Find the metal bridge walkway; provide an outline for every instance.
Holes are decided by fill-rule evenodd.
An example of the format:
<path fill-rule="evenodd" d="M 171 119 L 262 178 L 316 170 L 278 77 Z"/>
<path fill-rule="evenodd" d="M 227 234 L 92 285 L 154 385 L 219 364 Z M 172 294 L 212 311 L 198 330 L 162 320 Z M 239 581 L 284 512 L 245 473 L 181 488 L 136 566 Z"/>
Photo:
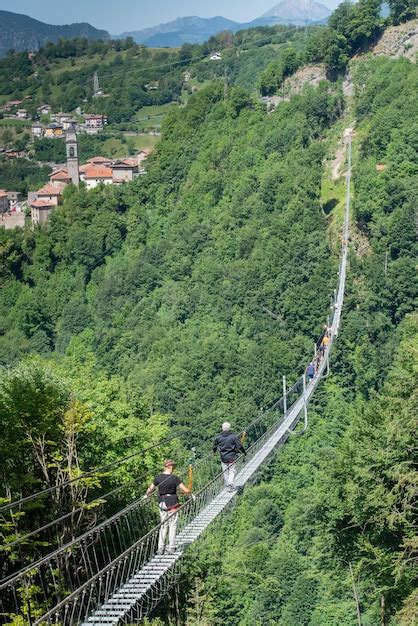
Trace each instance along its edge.
<path fill-rule="evenodd" d="M 109 599 L 101 608 L 93 613 L 82 626 L 100 626 L 117 625 L 129 621 L 129 616 L 139 609 L 142 603 L 147 603 L 149 595 L 158 583 L 176 564 L 188 546 L 198 539 L 201 534 L 227 506 L 237 494 L 223 489 L 193 520 L 188 523 L 177 537 L 177 548 L 175 554 L 158 555 L 153 558 L 113 595 Z M 242 468 L 236 476 L 236 487 L 243 487 L 253 476 L 258 469 L 278 446 L 288 438 L 290 432 L 297 424 L 311 397 L 314 392 L 327 365 L 327 360 L 337 328 L 333 326 L 332 337 L 326 354 L 321 364 L 317 375 L 289 411 L 283 421 L 269 432 L 266 442 Z M 339 296 L 343 297 L 343 291 Z"/>
<path fill-rule="evenodd" d="M 149 600 L 150 596 L 169 572 L 173 571 L 176 565 L 189 545 L 193 543 L 211 523 L 228 505 L 235 496 L 235 492 L 230 492 L 222 488 L 200 511 L 197 515 L 186 524 L 177 536 L 177 548 L 176 553 L 153 557 L 144 565 L 124 584 L 114 593 L 110 595 L 104 604 L 83 622 L 82 626 L 116 626 L 136 619 L 141 619 L 154 607 L 165 592 L 163 589 L 158 599 Z M 301 412 L 305 412 L 305 421 L 308 403 L 328 365 L 329 354 L 339 329 L 344 296 L 348 249 L 350 197 L 351 169 L 351 129 L 347 129 L 346 134 L 348 153 L 348 171 L 346 175 L 346 204 L 342 248 L 338 287 L 332 320 L 330 340 L 316 375 L 280 422 L 273 425 L 258 441 L 253 454 L 242 466 L 236 477 L 236 485 L 241 488 L 250 480 L 258 469 L 278 446 L 285 441 L 300 419 Z"/>
<path fill-rule="evenodd" d="M 139 496 L 119 510 L 91 528 L 0 582 L 0 614 L 15 617 L 32 626 L 92 626 L 104 626 L 136 623 L 149 615 L 176 581 L 182 556 L 216 518 L 228 507 L 236 495 L 225 489 L 218 458 L 210 452 L 194 463 L 195 498 L 187 501 L 172 515 L 177 521 L 177 553 L 156 555 L 161 524 L 156 524 L 157 509 L 154 503 Z M 284 395 L 247 426 L 243 434 L 247 437 L 247 458 L 241 455 L 236 462 L 236 485 L 243 488 L 278 447 L 291 435 L 303 413 L 307 429 L 307 406 L 328 365 L 329 355 L 339 330 L 344 296 L 348 249 L 351 167 L 351 130 L 347 129 L 345 136 L 348 150 L 348 171 L 346 175 L 346 204 L 338 282 L 327 324 L 328 345 L 320 339 L 321 355 L 315 378 L 306 386 L 305 372 L 289 390 L 284 384 Z"/>

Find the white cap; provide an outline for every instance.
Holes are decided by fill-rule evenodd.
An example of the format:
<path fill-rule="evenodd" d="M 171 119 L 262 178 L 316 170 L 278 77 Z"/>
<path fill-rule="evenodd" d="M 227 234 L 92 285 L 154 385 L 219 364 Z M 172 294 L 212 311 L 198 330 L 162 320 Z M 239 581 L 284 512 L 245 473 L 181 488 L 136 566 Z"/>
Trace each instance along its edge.
<path fill-rule="evenodd" d="M 230 431 L 231 429 L 231 424 L 228 422 L 224 422 L 222 425 L 222 431 Z"/>

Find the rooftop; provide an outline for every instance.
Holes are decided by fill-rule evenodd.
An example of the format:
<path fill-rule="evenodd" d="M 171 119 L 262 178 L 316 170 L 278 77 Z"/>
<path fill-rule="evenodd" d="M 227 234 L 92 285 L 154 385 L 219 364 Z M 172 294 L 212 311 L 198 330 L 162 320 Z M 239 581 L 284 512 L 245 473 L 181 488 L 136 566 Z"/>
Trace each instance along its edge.
<path fill-rule="evenodd" d="M 111 163 L 112 161 L 112 159 L 100 156 L 96 156 L 87 160 L 87 163 L 96 164 Z"/>
<path fill-rule="evenodd" d="M 31 206 L 35 208 L 44 208 L 55 207 L 55 205 L 53 201 L 44 199 L 37 199 L 31 202 Z"/>
<path fill-rule="evenodd" d="M 114 168 L 122 168 L 120 169 L 127 168 L 138 168 L 138 160 L 136 159 L 132 159 L 128 158 L 128 159 L 121 160 L 117 160 L 113 163 L 111 167 Z"/>
<path fill-rule="evenodd" d="M 61 195 L 62 189 L 59 187 L 54 186 L 49 184 L 48 184 L 43 187 L 37 191 L 38 196 L 40 195 L 44 195 L 57 196 Z"/>
<path fill-rule="evenodd" d="M 50 175 L 50 180 L 53 181 L 61 181 L 69 180 L 70 178 L 68 171 L 65 169 L 60 169 L 62 170 L 57 170 Z"/>
<path fill-rule="evenodd" d="M 85 179 L 108 178 L 112 178 L 112 172 L 111 168 L 104 166 L 89 165 L 85 171 Z"/>

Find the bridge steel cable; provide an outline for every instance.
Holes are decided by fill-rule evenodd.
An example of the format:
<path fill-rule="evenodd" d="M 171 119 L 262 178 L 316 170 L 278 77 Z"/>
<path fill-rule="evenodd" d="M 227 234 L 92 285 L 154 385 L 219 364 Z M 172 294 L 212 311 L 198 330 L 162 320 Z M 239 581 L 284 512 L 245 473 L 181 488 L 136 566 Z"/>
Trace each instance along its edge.
<path fill-rule="evenodd" d="M 66 587 L 71 588 L 78 584 L 79 578 L 73 579 L 72 572 L 80 570 L 80 561 L 84 564 L 86 574 L 91 574 L 113 558 L 122 549 L 126 549 L 141 536 L 149 521 L 156 522 L 156 516 L 147 511 L 147 503 L 137 498 L 119 511 L 79 536 L 40 559 L 27 565 L 23 569 L 4 578 L 0 584 L 0 592 L 5 593 L 13 587 L 23 588 L 31 584 L 42 590 L 43 594 L 42 602 L 45 604 L 51 600 L 54 594 L 48 582 L 51 570 L 58 569 L 66 572 Z M 219 464 L 217 459 L 212 452 L 194 462 L 194 487 L 198 490 L 217 475 Z M 270 427 L 271 423 L 277 420 L 277 410 L 282 408 L 282 402 L 277 402 L 245 428 L 248 442 L 255 440 Z M 34 535 L 37 530 L 22 538 L 22 540 Z M 187 469 L 187 465 L 180 469 L 184 473 Z"/>
<path fill-rule="evenodd" d="M 30 539 L 72 518 L 72 529 L 76 530 L 78 523 L 74 523 L 73 519 L 94 508 L 96 512 L 101 507 L 108 503 L 109 498 L 129 488 L 140 487 L 141 481 L 148 479 L 156 469 L 154 469 L 136 476 L 128 481 L 121 484 L 106 493 L 97 495 L 89 501 L 53 519 L 47 523 L 29 532 L 18 536 L 13 540 L 0 545 L 0 550 L 10 552 L 11 548 L 24 543 Z M 108 475 L 110 470 L 142 453 L 152 450 L 176 440 L 181 436 L 183 427 L 178 427 L 176 434 L 164 439 L 150 447 L 128 455 L 111 463 L 84 473 L 72 479 L 53 487 L 42 490 L 16 501 L 7 504 L 2 508 L 11 510 L 16 506 L 20 509 L 24 504 L 45 496 L 87 477 L 104 472 L 104 476 Z M 246 426 L 241 435 L 245 434 L 246 440 L 251 428 L 255 427 L 261 420 L 265 420 L 267 414 L 273 409 L 283 405 L 281 398 L 269 409 L 261 413 L 259 417 L 250 424 Z M 192 460 L 192 466 L 200 465 L 204 457 L 199 459 L 189 459 L 188 466 L 179 471 L 187 471 Z M 216 433 L 212 431 L 206 439 L 206 443 L 210 443 Z M 49 542 L 47 537 L 42 538 L 38 537 L 37 542 Z M 207 424 L 202 426 L 209 426 L 214 423 L 211 417 Z M 166 451 L 166 456 L 172 456 L 170 452 Z M 292 394 L 292 388 L 288 393 Z M 18 527 L 15 531 L 18 535 Z M 199 479 L 201 474 L 199 471 Z"/>
<path fill-rule="evenodd" d="M 143 481 L 149 479 L 152 472 L 150 469 L 147 473 L 141 474 L 106 493 L 95 497 L 90 501 L 60 516 L 30 532 L 16 537 L 13 541 L 4 543 L 0 548 L 4 554 L 13 556 L 11 550 L 16 546 L 20 547 L 32 539 L 32 545 L 37 546 L 38 558 L 21 568 L 23 564 L 13 559 L 4 560 L 3 577 L 0 581 L 0 592 L 3 586 L 10 581 L 17 582 L 25 573 L 33 568 L 42 568 L 51 563 L 51 559 L 57 559 L 60 552 L 72 550 L 76 553 L 80 548 L 80 537 L 94 536 L 97 528 L 107 527 L 107 518 L 103 521 L 96 517 L 96 521 L 93 528 L 90 523 L 88 532 L 83 532 L 81 523 L 83 514 L 94 508 L 95 513 L 103 517 L 104 508 L 108 503 L 107 499 L 131 487 L 136 490 L 144 488 Z M 189 458 L 187 464 L 180 468 L 181 473 L 189 472 L 191 467 L 195 488 L 204 485 L 207 480 L 215 475 L 218 465 L 211 454 L 196 460 Z M 268 426 L 268 421 L 272 419 L 272 411 L 283 408 L 283 402 L 280 400 L 275 403 L 242 431 L 246 438 L 246 443 L 257 438 Z M 141 507 L 142 503 L 136 497 L 132 500 L 124 503 L 120 511 L 112 515 L 111 521 L 117 521 L 124 516 L 131 516 L 136 514 L 136 509 Z M 137 454 L 135 453 L 108 465 L 91 471 L 92 473 L 105 469 L 110 469 Z M 176 435 L 161 441 L 160 444 L 174 440 L 180 435 Z M 206 443 L 212 442 L 215 432 L 211 432 L 207 439 Z M 289 397 L 296 393 L 293 387 L 288 392 Z M 45 555 L 39 554 L 45 546 L 48 550 Z M 77 555 L 71 560 L 76 568 Z M 59 524 L 67 523 L 59 533 Z M 64 540 L 65 534 L 72 536 L 71 540 Z M 33 495 L 42 495 L 50 489 Z M 54 541 L 58 544 L 56 548 L 52 547 Z M 155 517 L 150 518 L 155 522 Z M 206 470 L 203 469 L 206 462 Z"/>
<path fill-rule="evenodd" d="M 3 615 L 21 615 L 26 623 L 38 626 L 49 624 L 72 626 L 76 624 L 101 626 L 126 624 L 141 620 L 149 614 L 175 582 L 182 555 L 216 517 L 226 509 L 235 497 L 235 493 L 227 491 L 216 458 L 209 455 L 197 462 L 196 481 L 196 499 L 187 501 L 173 514 L 178 516 L 177 550 L 174 554 L 156 555 L 160 523 L 143 535 L 144 517 L 154 509 L 154 520 L 157 508 L 153 502 L 136 500 L 124 509 L 67 545 L 1 584 Z M 242 487 L 252 479 L 258 469 L 293 431 L 325 372 L 333 342 L 339 331 L 344 294 L 348 252 L 351 171 L 351 130 L 347 129 L 348 162 L 346 203 L 338 286 L 335 302 L 330 320 L 330 340 L 325 349 L 315 377 L 306 385 L 305 373 L 287 393 L 287 412 L 283 415 L 284 398 L 277 401 L 245 429 L 249 444 L 246 457 L 240 456 L 237 461 L 237 486 Z"/>

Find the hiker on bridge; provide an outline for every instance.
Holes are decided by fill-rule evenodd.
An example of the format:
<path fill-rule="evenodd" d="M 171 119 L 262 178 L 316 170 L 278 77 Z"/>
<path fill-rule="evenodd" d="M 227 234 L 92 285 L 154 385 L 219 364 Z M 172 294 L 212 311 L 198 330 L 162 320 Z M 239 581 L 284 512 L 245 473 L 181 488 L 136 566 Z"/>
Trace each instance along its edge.
<path fill-rule="evenodd" d="M 306 370 L 306 373 L 310 383 L 311 380 L 312 381 L 315 376 L 316 370 L 314 361 L 311 361 Z"/>
<path fill-rule="evenodd" d="M 231 430 L 231 424 L 227 422 L 222 423 L 222 431 L 215 439 L 213 447 L 213 453 L 220 452 L 221 463 L 225 485 L 228 491 L 235 491 L 235 487 L 234 483 L 236 471 L 236 462 L 240 453 L 247 454 L 239 438 Z"/>
<path fill-rule="evenodd" d="M 330 342 L 330 338 L 327 332 L 325 334 L 322 339 L 320 347 L 320 353 L 322 357 L 324 356 L 327 348 Z"/>
<path fill-rule="evenodd" d="M 164 554 L 166 541 L 168 531 L 168 544 L 167 553 L 172 555 L 175 551 L 175 541 L 178 518 L 177 510 L 180 506 L 177 493 L 178 488 L 184 493 L 189 495 L 194 499 L 190 489 L 184 485 L 179 477 L 173 473 L 175 468 L 175 463 L 170 459 L 164 460 L 164 468 L 162 472 L 156 476 L 153 482 L 148 488 L 144 498 L 150 497 L 153 492 L 158 488 L 158 495 L 161 526 L 160 525 L 158 548 L 157 553 L 161 555 Z"/>

